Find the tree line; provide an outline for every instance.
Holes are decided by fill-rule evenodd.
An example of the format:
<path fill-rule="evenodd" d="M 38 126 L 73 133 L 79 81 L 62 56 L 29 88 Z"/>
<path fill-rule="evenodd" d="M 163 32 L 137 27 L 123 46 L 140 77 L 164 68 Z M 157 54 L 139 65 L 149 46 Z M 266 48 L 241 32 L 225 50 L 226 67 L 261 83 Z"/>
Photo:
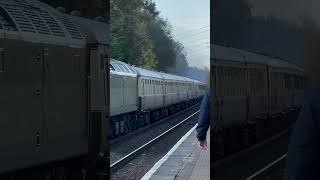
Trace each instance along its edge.
<path fill-rule="evenodd" d="M 160 12 L 157 10 L 156 5 L 152 0 L 110 0 L 110 8 L 111 46 L 112 48 L 111 53 L 111 57 L 131 64 L 153 70 L 165 71 L 170 67 L 174 67 L 177 57 L 186 63 L 186 59 L 183 46 L 178 41 L 174 40 L 171 33 L 172 29 L 168 21 L 160 17 Z"/>

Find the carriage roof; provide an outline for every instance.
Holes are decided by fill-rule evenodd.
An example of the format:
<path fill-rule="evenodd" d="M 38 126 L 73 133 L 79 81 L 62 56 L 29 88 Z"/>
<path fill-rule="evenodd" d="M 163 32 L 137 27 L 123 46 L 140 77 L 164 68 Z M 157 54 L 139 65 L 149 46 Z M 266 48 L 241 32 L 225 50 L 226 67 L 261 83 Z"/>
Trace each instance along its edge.
<path fill-rule="evenodd" d="M 270 57 L 268 56 L 250 52 L 244 50 L 227 47 L 225 47 L 217 45 L 211 45 L 211 57 L 215 59 L 219 59 L 223 60 L 234 61 L 244 63 L 252 63 L 259 64 L 268 65 L 272 67 L 286 68 L 293 69 L 300 71 L 303 71 L 303 68 L 279 58 Z"/>

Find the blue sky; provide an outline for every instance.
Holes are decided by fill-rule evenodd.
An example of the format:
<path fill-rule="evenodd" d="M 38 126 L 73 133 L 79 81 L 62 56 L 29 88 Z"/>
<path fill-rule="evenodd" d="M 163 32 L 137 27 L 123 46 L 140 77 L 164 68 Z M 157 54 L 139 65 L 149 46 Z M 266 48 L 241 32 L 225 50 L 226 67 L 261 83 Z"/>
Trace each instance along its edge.
<path fill-rule="evenodd" d="M 169 21 L 172 26 L 172 31 L 173 37 L 181 42 L 184 46 L 188 54 L 187 59 L 190 66 L 194 66 L 202 68 L 205 66 L 209 68 L 210 60 L 210 50 L 209 46 L 210 40 L 210 0 L 153 0 L 156 4 L 161 16 Z"/>

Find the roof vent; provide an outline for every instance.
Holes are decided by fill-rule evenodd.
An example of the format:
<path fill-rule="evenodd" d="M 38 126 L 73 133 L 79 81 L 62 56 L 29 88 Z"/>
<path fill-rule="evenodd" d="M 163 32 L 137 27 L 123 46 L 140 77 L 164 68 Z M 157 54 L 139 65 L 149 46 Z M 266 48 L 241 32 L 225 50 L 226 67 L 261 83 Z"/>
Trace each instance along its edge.
<path fill-rule="evenodd" d="M 105 22 L 105 18 L 101 17 L 103 16 L 99 16 L 94 19 L 94 20 L 102 22 Z"/>
<path fill-rule="evenodd" d="M 63 7 L 60 6 L 56 8 L 56 10 L 62 13 L 66 13 L 66 9 Z"/>
<path fill-rule="evenodd" d="M 71 12 L 70 15 L 75 16 L 79 16 L 77 17 L 81 16 L 81 15 L 80 11 L 75 10 Z"/>

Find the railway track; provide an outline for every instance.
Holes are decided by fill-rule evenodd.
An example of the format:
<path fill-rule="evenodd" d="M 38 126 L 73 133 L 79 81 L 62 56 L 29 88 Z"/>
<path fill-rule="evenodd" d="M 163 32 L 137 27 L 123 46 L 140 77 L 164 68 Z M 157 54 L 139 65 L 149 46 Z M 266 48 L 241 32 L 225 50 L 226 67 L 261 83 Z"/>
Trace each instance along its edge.
<path fill-rule="evenodd" d="M 130 162 L 130 160 L 134 159 L 137 156 L 143 153 L 143 151 L 151 147 L 155 144 L 160 141 L 165 137 L 166 137 L 173 132 L 178 128 L 183 125 L 200 112 L 198 110 L 192 114 L 186 118 L 185 118 L 180 122 L 176 124 L 167 130 L 156 137 L 152 139 L 146 143 L 132 151 L 115 162 L 110 165 L 111 174 L 112 173 L 116 171 L 122 167 Z"/>
<path fill-rule="evenodd" d="M 173 114 L 158 121 L 141 128 L 136 130 L 136 131 L 128 133 L 128 134 L 121 136 L 118 137 L 110 140 L 110 145 L 118 143 L 120 141 L 124 140 L 129 137 L 145 131 L 147 129 L 152 128 L 160 124 L 165 122 L 166 121 L 182 114 L 187 112 L 193 108 L 194 108 L 200 105 L 200 103 L 197 103 L 193 105 L 176 113 Z"/>
<path fill-rule="evenodd" d="M 262 177 L 268 177 L 272 175 L 270 173 L 275 167 L 278 174 L 278 164 L 281 164 L 286 157 L 287 147 L 290 131 L 290 127 L 269 138 L 257 144 L 219 160 L 213 162 L 213 167 L 214 171 L 213 178 L 217 180 L 233 180 L 237 177 L 236 179 L 243 180 L 256 180 Z M 272 178 L 277 180 L 280 178 Z"/>
<path fill-rule="evenodd" d="M 246 153 L 249 153 L 250 151 L 254 151 L 254 150 L 272 142 L 277 140 L 278 139 L 289 132 L 289 128 L 280 132 L 273 136 L 268 138 L 263 141 L 252 146 L 244 149 L 240 151 L 233 154 L 227 156 L 227 157 L 220 159 L 213 163 L 213 167 L 216 168 L 235 159 L 240 156 L 241 156 Z"/>
<path fill-rule="evenodd" d="M 270 163 L 258 171 L 253 174 L 247 178 L 245 179 L 248 180 L 253 180 L 257 178 L 261 175 L 275 166 L 280 162 L 286 158 L 287 156 L 287 154 L 285 154 L 283 155 Z"/>

